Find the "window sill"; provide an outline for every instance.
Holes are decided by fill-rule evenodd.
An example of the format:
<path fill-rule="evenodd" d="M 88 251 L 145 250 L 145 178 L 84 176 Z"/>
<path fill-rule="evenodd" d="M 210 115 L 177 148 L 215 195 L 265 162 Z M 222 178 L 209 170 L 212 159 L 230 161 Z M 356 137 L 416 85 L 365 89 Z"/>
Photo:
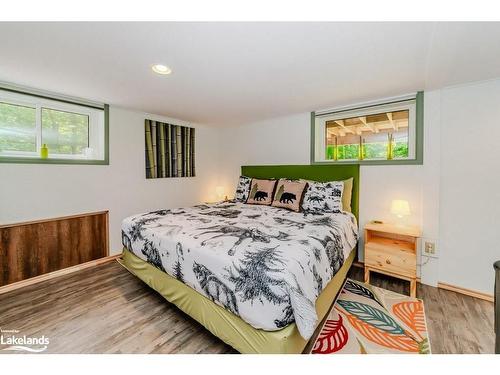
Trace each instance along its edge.
<path fill-rule="evenodd" d="M 21 157 L 0 157 L 0 163 L 26 164 L 67 164 L 90 165 L 109 165 L 109 159 L 102 160 L 80 159 L 63 159 L 51 158 L 43 159 L 39 158 Z"/>
<path fill-rule="evenodd" d="M 357 160 L 335 161 L 311 161 L 310 165 L 423 165 L 423 160 L 413 159 L 394 159 L 390 160 Z"/>

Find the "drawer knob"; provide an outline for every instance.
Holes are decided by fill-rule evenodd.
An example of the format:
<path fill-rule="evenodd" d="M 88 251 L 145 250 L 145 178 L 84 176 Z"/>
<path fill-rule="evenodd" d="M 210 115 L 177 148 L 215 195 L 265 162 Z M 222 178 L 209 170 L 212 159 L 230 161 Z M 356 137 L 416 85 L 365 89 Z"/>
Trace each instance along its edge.
<path fill-rule="evenodd" d="M 391 263 L 390 259 L 386 259 L 386 263 L 388 264 L 392 264 Z"/>

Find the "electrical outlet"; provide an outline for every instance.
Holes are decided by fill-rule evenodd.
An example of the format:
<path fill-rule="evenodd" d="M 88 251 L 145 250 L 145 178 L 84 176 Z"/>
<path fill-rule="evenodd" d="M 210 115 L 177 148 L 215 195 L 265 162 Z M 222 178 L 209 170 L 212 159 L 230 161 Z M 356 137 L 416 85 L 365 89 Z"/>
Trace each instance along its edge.
<path fill-rule="evenodd" d="M 429 241 L 425 241 L 425 253 L 430 254 L 434 254 L 435 252 L 435 245 L 434 243 Z"/>
<path fill-rule="evenodd" d="M 437 253 L 436 244 L 433 240 L 424 240 L 423 253 L 423 255 L 431 257 L 438 257 Z"/>

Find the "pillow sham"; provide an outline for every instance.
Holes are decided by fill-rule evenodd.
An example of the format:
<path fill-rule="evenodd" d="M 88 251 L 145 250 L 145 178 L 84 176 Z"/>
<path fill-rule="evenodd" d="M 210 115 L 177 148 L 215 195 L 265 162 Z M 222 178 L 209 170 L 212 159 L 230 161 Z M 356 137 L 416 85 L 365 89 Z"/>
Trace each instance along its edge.
<path fill-rule="evenodd" d="M 248 198 L 246 203 L 250 204 L 267 205 L 271 205 L 272 201 L 274 190 L 276 184 L 276 180 L 251 179 L 251 186 Z"/>
<path fill-rule="evenodd" d="M 342 210 L 348 212 L 352 213 L 352 206 L 351 208 L 352 200 L 352 196 L 353 184 L 354 178 L 352 177 L 342 181 L 344 183 L 344 187 L 342 193 Z M 307 182 L 308 184 L 318 182 L 316 181 L 310 180 L 300 179 L 300 181 Z"/>
<path fill-rule="evenodd" d="M 302 205 L 303 212 L 312 213 L 324 213 L 326 212 L 337 213 L 342 211 L 342 194 L 344 186 L 344 181 L 331 181 L 329 182 L 310 182 L 306 191 Z"/>
<path fill-rule="evenodd" d="M 244 203 L 247 201 L 250 190 L 251 180 L 253 180 L 249 177 L 245 176 L 240 176 L 239 179 L 235 194 L 235 201 Z"/>
<path fill-rule="evenodd" d="M 345 180 L 343 180 L 344 186 L 342 194 L 342 209 L 343 211 L 352 212 L 351 204 L 352 198 L 353 181 L 353 177 L 350 178 Z"/>
<path fill-rule="evenodd" d="M 288 209 L 297 212 L 299 212 L 301 208 L 301 205 L 307 184 L 306 182 L 288 180 L 286 179 L 280 179 L 276 186 L 276 192 L 273 197 L 272 206 L 277 207 Z"/>

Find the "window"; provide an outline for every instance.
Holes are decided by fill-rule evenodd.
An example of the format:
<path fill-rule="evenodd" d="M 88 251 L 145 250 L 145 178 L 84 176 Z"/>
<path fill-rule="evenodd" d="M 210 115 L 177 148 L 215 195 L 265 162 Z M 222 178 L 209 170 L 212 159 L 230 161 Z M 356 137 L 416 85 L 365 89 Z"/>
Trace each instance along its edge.
<path fill-rule="evenodd" d="M 422 93 L 410 97 L 400 98 L 389 103 L 374 104 L 360 108 L 345 108 L 337 110 L 314 114 L 312 119 L 313 149 L 313 163 L 348 163 L 371 164 L 421 163 L 422 157 L 422 145 L 421 141 L 422 127 Z"/>
<path fill-rule="evenodd" d="M 0 90 L 0 162 L 38 163 L 68 163 L 91 164 L 108 164 L 106 112 L 107 106 L 102 107 L 76 104 L 71 102 L 48 98 L 44 96 L 27 94 L 5 90 Z M 48 158 L 41 158 L 41 152 L 43 145 L 48 148 Z"/>
<path fill-rule="evenodd" d="M 0 150 L 10 152 L 22 152 L 31 153 L 36 152 L 37 148 L 36 125 L 36 108 L 31 107 L 0 102 Z"/>
<path fill-rule="evenodd" d="M 364 116 L 338 119 L 338 120 L 326 120 L 326 160 L 365 160 L 404 159 L 409 157 L 409 110 L 403 110 L 399 111 L 383 112 Z"/>
<path fill-rule="evenodd" d="M 42 143 L 47 144 L 48 148 L 55 154 L 80 155 L 84 153 L 85 149 L 89 147 L 89 115 L 76 113 L 65 112 L 47 108 L 42 108 Z"/>

